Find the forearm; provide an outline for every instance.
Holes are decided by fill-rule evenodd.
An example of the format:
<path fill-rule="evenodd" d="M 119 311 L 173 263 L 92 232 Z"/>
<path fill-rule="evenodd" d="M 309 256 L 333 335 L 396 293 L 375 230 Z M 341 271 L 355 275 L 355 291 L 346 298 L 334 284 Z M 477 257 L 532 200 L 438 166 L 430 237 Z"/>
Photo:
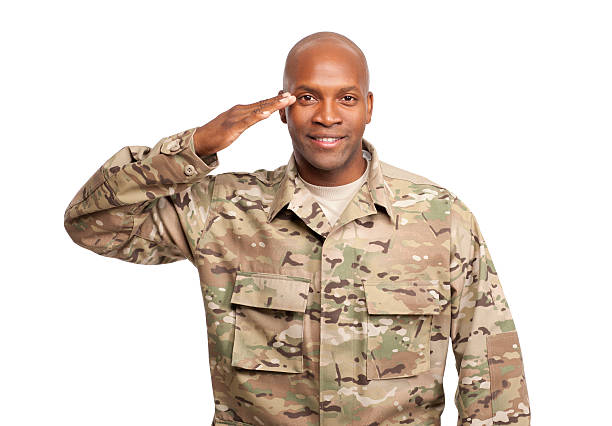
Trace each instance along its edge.
<path fill-rule="evenodd" d="M 512 316 L 486 243 L 473 215 L 462 202 L 456 201 L 451 209 L 452 219 L 451 235 L 452 271 L 451 284 L 455 289 L 452 303 L 453 315 L 451 334 L 459 379 L 455 400 L 459 415 L 458 424 L 517 425 L 529 425 L 531 416 L 520 345 Z"/>

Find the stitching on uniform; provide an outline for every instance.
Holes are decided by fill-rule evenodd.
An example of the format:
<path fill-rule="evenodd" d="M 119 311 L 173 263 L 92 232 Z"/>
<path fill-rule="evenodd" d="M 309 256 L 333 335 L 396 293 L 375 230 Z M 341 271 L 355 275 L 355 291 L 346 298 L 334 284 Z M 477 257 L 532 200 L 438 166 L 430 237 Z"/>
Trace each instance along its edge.
<path fill-rule="evenodd" d="M 217 195 L 218 189 L 221 185 L 217 185 L 217 180 L 221 175 L 212 176 L 212 187 L 213 185 L 212 192 L 210 202 L 207 209 L 206 214 L 203 225 L 202 230 L 197 238 L 195 243 L 193 256 L 194 258 L 194 263 L 197 267 L 198 263 L 196 257 L 197 248 L 201 239 L 203 238 L 207 230 L 207 227 L 210 221 L 211 214 L 210 213 L 214 202 Z"/>
<path fill-rule="evenodd" d="M 66 211 L 71 210 L 80 205 L 89 199 L 94 192 L 95 192 L 103 185 L 108 181 L 109 177 L 105 172 L 104 174 L 104 170 L 103 166 L 96 171 L 103 175 L 104 179 L 101 183 L 96 186 L 96 187 L 89 191 L 88 195 L 85 197 L 80 201 L 70 206 L 66 209 Z"/>
<path fill-rule="evenodd" d="M 449 239 L 450 241 L 450 246 L 452 249 L 453 245 L 453 232 L 452 232 L 454 220 L 453 219 L 453 207 L 457 199 L 453 199 L 451 202 L 450 214 L 451 216 L 451 230 Z M 460 311 L 460 307 L 463 293 L 466 286 L 465 283 L 465 279 L 461 280 L 460 280 L 462 285 L 461 290 L 458 296 L 458 301 L 457 306 Z M 452 259 L 453 253 L 452 255 L 453 251 L 451 248 L 450 253 L 451 258 L 449 260 L 449 265 L 452 264 L 453 258 Z"/>
<path fill-rule="evenodd" d="M 491 351 L 493 343 L 491 340 L 498 335 L 486 335 L 486 353 L 487 365 L 489 372 L 489 378 L 490 382 L 489 389 L 489 394 L 491 398 L 489 406 L 490 410 L 490 416 L 492 419 L 494 414 L 493 411 L 493 395 L 494 391 L 493 386 L 495 376 L 494 375 L 492 366 L 491 361 Z"/>

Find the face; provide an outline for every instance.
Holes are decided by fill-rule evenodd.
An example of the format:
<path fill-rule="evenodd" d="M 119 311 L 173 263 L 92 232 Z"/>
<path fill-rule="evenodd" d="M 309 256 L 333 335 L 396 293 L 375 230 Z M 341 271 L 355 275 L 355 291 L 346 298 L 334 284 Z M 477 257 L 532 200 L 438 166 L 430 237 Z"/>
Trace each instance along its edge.
<path fill-rule="evenodd" d="M 299 173 L 307 181 L 314 184 L 326 186 L 342 185 L 353 181 L 360 177 L 365 170 L 366 162 L 361 153 L 361 141 L 366 125 L 371 120 L 373 97 L 372 93 L 367 91 L 367 80 L 365 67 L 358 55 L 349 49 L 332 44 L 318 44 L 300 52 L 288 63 L 284 89 L 296 96 L 296 101 L 291 105 L 279 111 L 283 123 L 287 124 L 293 145 L 294 153 Z M 341 138 L 335 142 L 316 141 L 319 138 Z"/>

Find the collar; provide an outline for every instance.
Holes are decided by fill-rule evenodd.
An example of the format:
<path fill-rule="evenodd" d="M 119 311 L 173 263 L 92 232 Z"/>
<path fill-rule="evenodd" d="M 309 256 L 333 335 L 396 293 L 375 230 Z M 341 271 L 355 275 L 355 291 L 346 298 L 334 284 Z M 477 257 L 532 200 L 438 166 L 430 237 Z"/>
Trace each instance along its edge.
<path fill-rule="evenodd" d="M 362 148 L 370 153 L 371 158 L 369 172 L 366 180 L 369 193 L 374 204 L 381 206 L 391 219 L 393 217 L 393 210 L 391 206 L 392 198 L 391 190 L 385 181 L 383 176 L 382 167 L 377 152 L 372 143 L 362 137 Z M 267 223 L 270 223 L 278 213 L 283 208 L 291 201 L 297 189 L 299 192 L 300 183 L 296 183 L 298 173 L 296 165 L 294 153 L 292 152 L 280 183 L 270 207 L 267 218 Z"/>

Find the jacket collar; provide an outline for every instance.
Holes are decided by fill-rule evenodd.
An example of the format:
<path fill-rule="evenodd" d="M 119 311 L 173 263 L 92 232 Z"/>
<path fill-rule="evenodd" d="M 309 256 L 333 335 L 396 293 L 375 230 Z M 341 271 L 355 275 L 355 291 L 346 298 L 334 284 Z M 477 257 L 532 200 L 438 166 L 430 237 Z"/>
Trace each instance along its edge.
<path fill-rule="evenodd" d="M 366 182 L 357 195 L 363 196 L 363 200 L 369 204 L 367 211 L 373 213 L 377 212 L 374 204 L 381 206 L 391 219 L 393 218 L 392 199 L 392 192 L 388 185 L 384 180 L 381 162 L 374 145 L 362 137 L 362 148 L 369 152 L 371 157 L 369 173 L 367 177 Z M 271 222 L 278 213 L 280 211 L 297 196 L 301 196 L 307 190 L 300 180 L 296 179 L 298 175 L 294 154 L 293 151 L 285 168 L 284 174 L 268 211 L 267 222 Z"/>

